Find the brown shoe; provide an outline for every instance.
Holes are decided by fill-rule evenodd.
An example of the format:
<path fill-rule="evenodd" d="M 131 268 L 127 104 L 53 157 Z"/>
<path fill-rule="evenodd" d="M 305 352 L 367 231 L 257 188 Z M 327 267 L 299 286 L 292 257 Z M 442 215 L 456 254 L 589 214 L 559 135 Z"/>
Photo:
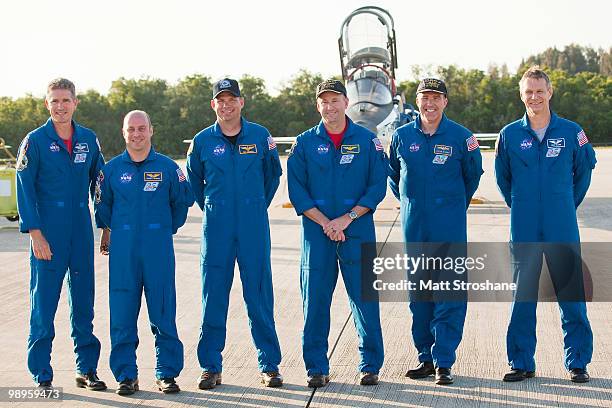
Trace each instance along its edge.
<path fill-rule="evenodd" d="M 178 393 L 180 390 L 180 388 L 176 382 L 174 378 L 169 377 L 167 378 L 156 379 L 156 384 L 159 390 L 160 391 L 161 391 L 165 394 L 174 393 Z"/>
<path fill-rule="evenodd" d="M 199 379 L 198 388 L 203 390 L 208 389 L 212 389 L 221 384 L 221 373 L 216 373 L 207 371 L 203 371 Z"/>
<path fill-rule="evenodd" d="M 369 386 L 373 385 L 377 385 L 379 381 L 378 376 L 377 374 L 369 372 L 361 372 L 360 375 L 360 385 Z"/>
<path fill-rule="evenodd" d="M 108 389 L 106 385 L 103 381 L 99 379 L 96 373 L 89 372 L 91 373 L 83 374 L 78 373 L 75 379 L 76 386 L 80 388 L 85 388 L 89 390 L 99 391 Z"/>
<path fill-rule="evenodd" d="M 283 385 L 283 379 L 282 375 L 278 372 L 262 372 L 261 374 L 260 372 L 261 380 L 262 384 L 263 384 L 267 387 L 279 387 Z"/>
<path fill-rule="evenodd" d="M 308 387 L 313 388 L 317 388 L 324 387 L 328 382 L 329 384 L 329 377 L 328 375 L 318 374 L 314 374 L 316 375 L 308 376 L 307 381 L 307 383 Z"/>

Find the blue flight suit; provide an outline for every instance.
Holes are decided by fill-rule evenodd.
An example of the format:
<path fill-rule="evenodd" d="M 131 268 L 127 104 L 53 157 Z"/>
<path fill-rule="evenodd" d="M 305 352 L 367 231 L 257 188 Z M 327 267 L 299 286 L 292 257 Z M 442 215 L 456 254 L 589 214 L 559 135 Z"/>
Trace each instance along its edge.
<path fill-rule="evenodd" d="M 378 301 L 367 301 L 362 300 L 361 244 L 365 242 L 376 243 L 373 213 L 386 194 L 386 174 L 387 160 L 382 144 L 371 131 L 354 123 L 347 117 L 347 125 L 340 149 L 336 149 L 322 122 L 298 136 L 288 160 L 288 183 L 289 197 L 298 215 L 315 207 L 331 220 L 348 213 L 356 205 L 367 207 L 370 211 L 353 221 L 344 232 L 347 240 L 342 243 L 332 241 L 325 235 L 321 226 L 302 215 L 301 290 L 304 314 L 303 355 L 308 375 L 329 375 L 329 361 L 327 356 L 330 325 L 330 308 L 337 279 L 339 265 L 349 298 L 355 326 L 359 337 L 360 372 L 378 373 L 384 360 L 384 353 Z"/>
<path fill-rule="evenodd" d="M 582 201 L 590 184 L 592 170 L 596 164 L 595 153 L 579 125 L 551 113 L 551 120 L 541 143 L 531 128 L 527 115 L 503 128 L 497 141 L 495 165 L 497 185 L 511 211 L 511 244 L 518 246 L 522 243 L 573 243 L 579 252 L 580 239 L 576 215 L 576 209 Z M 519 290 L 524 286 L 535 287 L 536 295 L 527 301 L 516 301 L 516 295 L 512 307 L 511 318 L 507 334 L 507 351 L 509 363 L 512 368 L 531 371 L 535 369 L 537 287 L 542 267 L 542 254 L 545 253 L 550 273 L 556 290 L 560 289 L 558 274 L 568 265 L 561 265 L 539 245 L 525 245 L 529 253 L 513 250 L 513 274 Z M 574 368 L 584 368 L 591 361 L 593 338 L 584 301 L 574 302 L 559 300 L 565 346 L 565 365 L 568 370 Z M 580 265 L 576 271 L 580 278 L 576 290 L 580 291 L 582 283 Z"/>
<path fill-rule="evenodd" d="M 46 124 L 29 133 L 20 145 L 17 169 L 17 200 L 20 219 L 20 232 L 27 233 L 33 229 L 40 229 L 50 246 L 52 257 L 51 261 L 35 259 L 32 249 L 30 253 L 31 276 L 30 281 L 30 333 L 28 339 L 28 368 L 36 382 L 52 381 L 53 371 L 50 364 L 52 341 L 54 337 L 54 319 L 64 278 L 67 274 L 71 327 L 71 335 L 73 339 L 77 371 L 82 374 L 96 372 L 100 349 L 100 341 L 93 335 L 94 299 L 94 243 L 88 194 L 93 195 L 97 174 L 104 162 L 95 133 L 73 121 L 72 152 L 68 152 L 65 144 L 55 130 L 53 123 L 50 118 Z"/>
<path fill-rule="evenodd" d="M 444 116 L 436 132 L 431 136 L 421 132 L 421 117 L 397 129 L 392 138 L 390 149 L 390 186 L 393 193 L 400 201 L 402 225 L 405 243 L 429 242 L 462 243 L 467 242 L 467 209 L 479 183 L 482 173 L 482 158 L 478 144 L 471 131 Z M 451 368 L 456 358 L 455 351 L 461 341 L 467 305 L 464 300 L 451 301 L 447 299 L 428 301 L 417 300 L 411 296 L 409 306 L 413 316 L 412 335 L 420 362 L 433 362 L 436 367 Z"/>
<path fill-rule="evenodd" d="M 203 212 L 201 255 L 202 293 L 202 316 L 201 331 L 198 347 L 198 360 L 203 371 L 218 373 L 222 371 L 222 352 L 225 346 L 227 317 L 230 291 L 233 280 L 235 263 L 238 262 L 244 298 L 253 340 L 258 353 L 259 371 L 264 372 L 277 372 L 282 357 L 275 327 L 273 310 L 274 302 L 270 253 L 271 247 L 269 223 L 267 210 L 279 185 L 282 172 L 276 145 L 266 128 L 241 118 L 241 130 L 234 145 L 225 138 L 217 122 L 195 135 L 187 156 L 187 175 L 197 202 Z"/>
<path fill-rule="evenodd" d="M 175 161 L 151 149 L 145 161 L 139 164 L 133 162 L 127 151 L 109 161 L 99 174 L 95 207 L 99 228 L 111 227 L 109 271 L 110 332 L 111 340 L 110 367 L 117 382 L 137 378 L 136 351 L 139 342 L 137 324 L 143 289 L 145 294 L 151 330 L 154 334 L 157 363 L 154 371 L 157 378 L 177 377 L 183 367 L 183 346 L 178 337 L 176 323 L 175 262 L 173 243 L 173 235 L 186 221 L 188 209 L 194 202 L 192 193 L 185 177 Z"/>

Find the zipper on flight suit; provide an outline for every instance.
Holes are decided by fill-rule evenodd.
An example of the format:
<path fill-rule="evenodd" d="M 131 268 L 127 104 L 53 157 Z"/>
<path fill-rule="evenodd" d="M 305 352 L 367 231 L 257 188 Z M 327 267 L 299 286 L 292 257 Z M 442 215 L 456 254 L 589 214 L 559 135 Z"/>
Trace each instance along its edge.
<path fill-rule="evenodd" d="M 427 186 L 430 181 L 432 168 L 430 160 L 432 150 L 431 147 L 431 140 L 435 133 L 431 135 L 424 133 L 420 128 L 419 130 L 426 141 L 427 146 L 426 153 L 427 151 L 425 167 L 426 175 L 424 184 L 423 195 L 423 203 L 419 203 L 418 205 L 422 205 L 423 209 L 423 214 L 425 219 L 423 225 L 429 225 L 429 206 L 426 204 L 428 200 L 428 190 Z M 426 235 L 421 238 L 425 241 L 428 241 L 430 236 L 429 229 L 426 230 Z M 435 151 L 434 156 L 435 158 Z"/>
<path fill-rule="evenodd" d="M 234 231 L 232 231 L 234 241 L 237 241 L 238 231 L 237 224 L 238 226 L 238 213 L 237 209 L 238 205 L 238 199 L 237 195 L 238 187 L 238 181 L 239 183 L 238 175 L 236 151 L 239 150 L 238 139 L 240 137 L 243 130 L 241 125 L 241 129 L 238 135 L 236 135 L 236 142 L 237 143 L 233 144 L 226 140 L 226 136 L 222 136 L 224 143 L 230 145 L 231 152 L 232 158 L 232 167 L 234 175 L 234 185 L 232 189 L 233 195 L 231 202 L 233 207 L 234 217 L 235 222 L 233 223 L 234 227 Z"/>
<path fill-rule="evenodd" d="M 544 136 L 541 141 L 539 139 L 533 130 L 529 128 L 529 130 L 533 137 L 534 137 L 539 141 L 538 152 L 538 169 L 537 167 L 538 175 L 538 218 L 539 222 L 538 229 L 538 239 L 543 241 L 543 226 L 542 222 L 543 218 L 543 212 L 542 191 L 543 187 L 542 174 L 543 165 L 542 161 L 543 147 L 545 146 L 546 134 L 549 130 L 547 129 Z"/>

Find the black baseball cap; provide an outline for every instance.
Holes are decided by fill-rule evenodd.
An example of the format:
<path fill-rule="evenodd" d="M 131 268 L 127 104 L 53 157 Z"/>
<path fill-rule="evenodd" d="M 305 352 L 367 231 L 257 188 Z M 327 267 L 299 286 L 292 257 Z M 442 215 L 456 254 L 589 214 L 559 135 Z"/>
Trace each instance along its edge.
<path fill-rule="evenodd" d="M 239 85 L 237 81 L 233 79 L 225 78 L 220 80 L 213 85 L 213 99 L 217 97 L 220 93 L 226 91 L 237 97 L 241 96 Z"/>
<path fill-rule="evenodd" d="M 447 89 L 445 84 L 442 80 L 434 78 L 424 78 L 419 84 L 416 93 L 417 95 L 422 92 L 435 92 L 443 94 L 447 97 Z"/>
<path fill-rule="evenodd" d="M 343 94 L 346 98 L 347 94 L 346 89 L 344 85 L 341 81 L 337 80 L 327 80 L 317 85 L 316 95 L 317 99 L 323 92 L 334 92 L 339 94 Z"/>

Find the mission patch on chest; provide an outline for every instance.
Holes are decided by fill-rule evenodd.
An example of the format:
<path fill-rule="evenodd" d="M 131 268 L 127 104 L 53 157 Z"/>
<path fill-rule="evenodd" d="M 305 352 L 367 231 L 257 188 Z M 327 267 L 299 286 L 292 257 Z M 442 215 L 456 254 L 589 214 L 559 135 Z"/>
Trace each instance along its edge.
<path fill-rule="evenodd" d="M 341 145 L 341 154 L 356 154 L 360 153 L 360 145 L 356 144 L 358 145 Z"/>
<path fill-rule="evenodd" d="M 144 172 L 144 181 L 147 182 L 161 182 L 162 180 L 162 172 Z"/>
<path fill-rule="evenodd" d="M 242 154 L 257 154 L 257 148 L 256 144 L 244 144 L 246 145 L 241 144 L 237 146 L 239 147 L 239 152 L 242 156 Z"/>

